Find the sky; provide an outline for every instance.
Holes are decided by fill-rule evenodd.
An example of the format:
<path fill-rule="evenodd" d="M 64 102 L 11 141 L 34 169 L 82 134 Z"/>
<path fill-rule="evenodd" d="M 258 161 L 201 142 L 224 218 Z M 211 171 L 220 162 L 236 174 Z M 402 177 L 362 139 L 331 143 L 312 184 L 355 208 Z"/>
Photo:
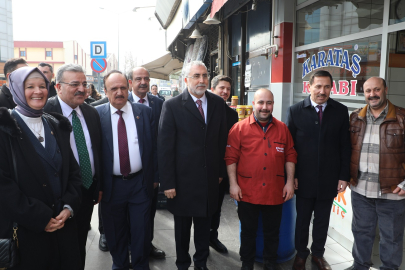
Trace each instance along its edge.
<path fill-rule="evenodd" d="M 135 12 L 131 11 L 136 7 L 155 6 L 156 0 L 64 0 L 13 0 L 13 37 L 15 41 L 61 41 L 76 40 L 89 55 L 90 53 L 90 41 L 107 41 L 107 53 L 118 53 L 118 34 L 119 40 L 120 65 L 123 70 L 124 57 L 130 52 L 138 59 L 138 64 L 149 62 L 165 54 L 165 30 L 162 30 L 160 25 L 154 14 L 155 7 L 139 9 Z"/>

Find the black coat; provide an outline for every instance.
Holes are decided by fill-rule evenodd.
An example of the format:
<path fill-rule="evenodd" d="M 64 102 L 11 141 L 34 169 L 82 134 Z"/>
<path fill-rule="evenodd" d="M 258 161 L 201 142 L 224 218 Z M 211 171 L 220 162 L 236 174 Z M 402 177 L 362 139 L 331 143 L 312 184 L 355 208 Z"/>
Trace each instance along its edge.
<path fill-rule="evenodd" d="M 55 88 L 55 82 L 51 81 L 49 85 L 48 98 L 50 98 L 57 95 L 57 92 Z"/>
<path fill-rule="evenodd" d="M 97 101 L 91 103 L 90 105 L 94 107 L 104 104 L 108 102 L 109 102 L 108 98 L 107 96 Z"/>
<path fill-rule="evenodd" d="M 230 130 L 233 126 L 234 124 L 238 122 L 239 118 L 238 119 L 238 114 L 235 110 L 231 108 L 225 103 L 226 120 L 227 132 L 227 137 L 228 135 Z M 225 181 L 227 186 L 225 188 L 227 189 L 227 187 L 229 184 L 229 179 L 227 173 L 225 173 L 223 181 Z M 226 165 L 225 163 L 224 166 L 224 171 L 227 172 Z"/>
<path fill-rule="evenodd" d="M 12 109 L 16 107 L 16 104 L 14 103 L 12 95 L 9 89 L 6 85 L 7 84 L 3 84 L 0 91 L 0 107 L 4 107 L 10 109 Z"/>
<path fill-rule="evenodd" d="M 349 117 L 347 107 L 329 97 L 324 113 L 323 111 L 322 125 L 319 124 L 318 115 L 315 109 L 312 105 L 309 96 L 305 99 L 290 107 L 288 113 L 287 125 L 292 135 L 294 142 L 294 146 L 298 154 L 298 158 L 296 166 L 296 178 L 298 178 L 298 189 L 295 193 L 299 196 L 307 198 L 330 199 L 337 195 L 337 186 L 339 180 L 350 181 L 349 171 L 351 152 L 351 147 L 349 133 Z"/>
<path fill-rule="evenodd" d="M 98 200 L 99 192 L 103 190 L 103 179 L 102 170 L 100 162 L 101 148 L 101 127 L 100 118 L 98 113 L 96 109 L 89 105 L 85 103 L 79 106 L 82 112 L 88 128 L 92 146 L 95 174 L 93 178 L 93 182 L 92 187 L 88 190 L 92 192 L 91 196 L 95 204 Z M 54 112 L 62 115 L 63 113 L 57 95 L 48 100 L 44 108 L 44 112 Z"/>
<path fill-rule="evenodd" d="M 74 217 L 66 221 L 63 228 L 51 233 L 45 232 L 44 229 L 52 217 L 56 217 L 59 213 L 55 206 L 57 199 L 63 205 L 67 204 L 71 206 L 74 212 L 78 211 L 80 203 L 80 187 L 81 183 L 80 174 L 80 169 L 74 157 L 69 144 L 69 139 L 71 128 L 69 121 L 65 118 L 56 114 L 52 116 L 47 114 L 42 115 L 47 120 L 54 132 L 62 157 L 62 173 L 59 177 L 61 182 L 62 194 L 60 198 L 55 198 L 48 175 L 40 158 L 34 149 L 26 133 L 22 132 L 16 121 L 5 108 L 0 108 L 0 224 L 0 238 L 9 238 L 12 234 L 12 222 L 18 222 L 18 229 L 19 249 L 21 257 L 21 265 L 18 269 L 63 269 L 59 266 L 63 261 L 69 269 L 76 269 L 80 260 L 76 222 Z M 15 173 L 13 165 L 10 143 L 10 138 L 15 154 L 17 167 L 18 185 L 15 179 Z"/>
<path fill-rule="evenodd" d="M 224 177 L 224 158 L 227 134 L 224 103 L 223 99 L 207 91 L 205 93 L 207 100 L 207 126 L 205 123 L 193 100 L 188 91 L 184 91 L 182 94 L 164 102 L 159 125 L 158 138 L 158 164 L 160 180 L 162 190 L 176 189 L 176 197 L 168 200 L 167 209 L 175 215 L 182 216 L 205 217 L 210 216 L 217 210 L 218 200 L 219 177 Z"/>

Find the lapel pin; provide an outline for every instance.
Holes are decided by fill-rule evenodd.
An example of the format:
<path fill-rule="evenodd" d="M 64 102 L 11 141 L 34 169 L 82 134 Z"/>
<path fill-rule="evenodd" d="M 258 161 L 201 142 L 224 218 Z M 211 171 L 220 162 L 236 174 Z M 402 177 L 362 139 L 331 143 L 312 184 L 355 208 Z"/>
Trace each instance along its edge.
<path fill-rule="evenodd" d="M 51 131 L 51 134 L 54 135 L 53 131 Z"/>
<path fill-rule="evenodd" d="M 154 103 L 152 100 L 151 103 Z"/>
<path fill-rule="evenodd" d="M 136 115 L 136 119 L 139 119 L 141 117 L 137 116 Z"/>

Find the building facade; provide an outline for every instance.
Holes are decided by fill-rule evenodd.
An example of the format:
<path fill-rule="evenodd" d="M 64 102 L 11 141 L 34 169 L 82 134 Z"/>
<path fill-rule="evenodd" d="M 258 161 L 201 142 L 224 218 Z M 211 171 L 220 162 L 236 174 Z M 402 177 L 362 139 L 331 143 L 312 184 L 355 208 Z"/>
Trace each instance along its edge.
<path fill-rule="evenodd" d="M 5 74 L 3 74 L 4 70 L 4 64 L 8 59 L 13 58 L 13 50 L 14 46 L 13 41 L 13 32 L 12 9 L 12 0 L 0 0 L 0 86 L 5 82 Z"/>

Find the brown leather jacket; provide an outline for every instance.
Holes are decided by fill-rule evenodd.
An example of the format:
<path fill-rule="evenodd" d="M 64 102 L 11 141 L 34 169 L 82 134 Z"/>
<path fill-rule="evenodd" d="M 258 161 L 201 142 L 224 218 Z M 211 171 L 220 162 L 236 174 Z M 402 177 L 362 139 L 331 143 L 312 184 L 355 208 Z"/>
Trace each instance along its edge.
<path fill-rule="evenodd" d="M 405 109 L 395 106 L 388 100 L 388 112 L 383 122 L 380 126 L 380 154 L 379 175 L 380 185 L 382 193 L 391 193 L 395 189 L 397 185 L 405 180 L 405 155 L 404 132 Z M 357 185 L 358 181 L 359 161 L 366 127 L 366 116 L 368 105 L 365 107 L 354 111 L 350 116 L 350 128 L 352 151 L 350 169 L 351 179 L 350 183 L 355 186 Z"/>

